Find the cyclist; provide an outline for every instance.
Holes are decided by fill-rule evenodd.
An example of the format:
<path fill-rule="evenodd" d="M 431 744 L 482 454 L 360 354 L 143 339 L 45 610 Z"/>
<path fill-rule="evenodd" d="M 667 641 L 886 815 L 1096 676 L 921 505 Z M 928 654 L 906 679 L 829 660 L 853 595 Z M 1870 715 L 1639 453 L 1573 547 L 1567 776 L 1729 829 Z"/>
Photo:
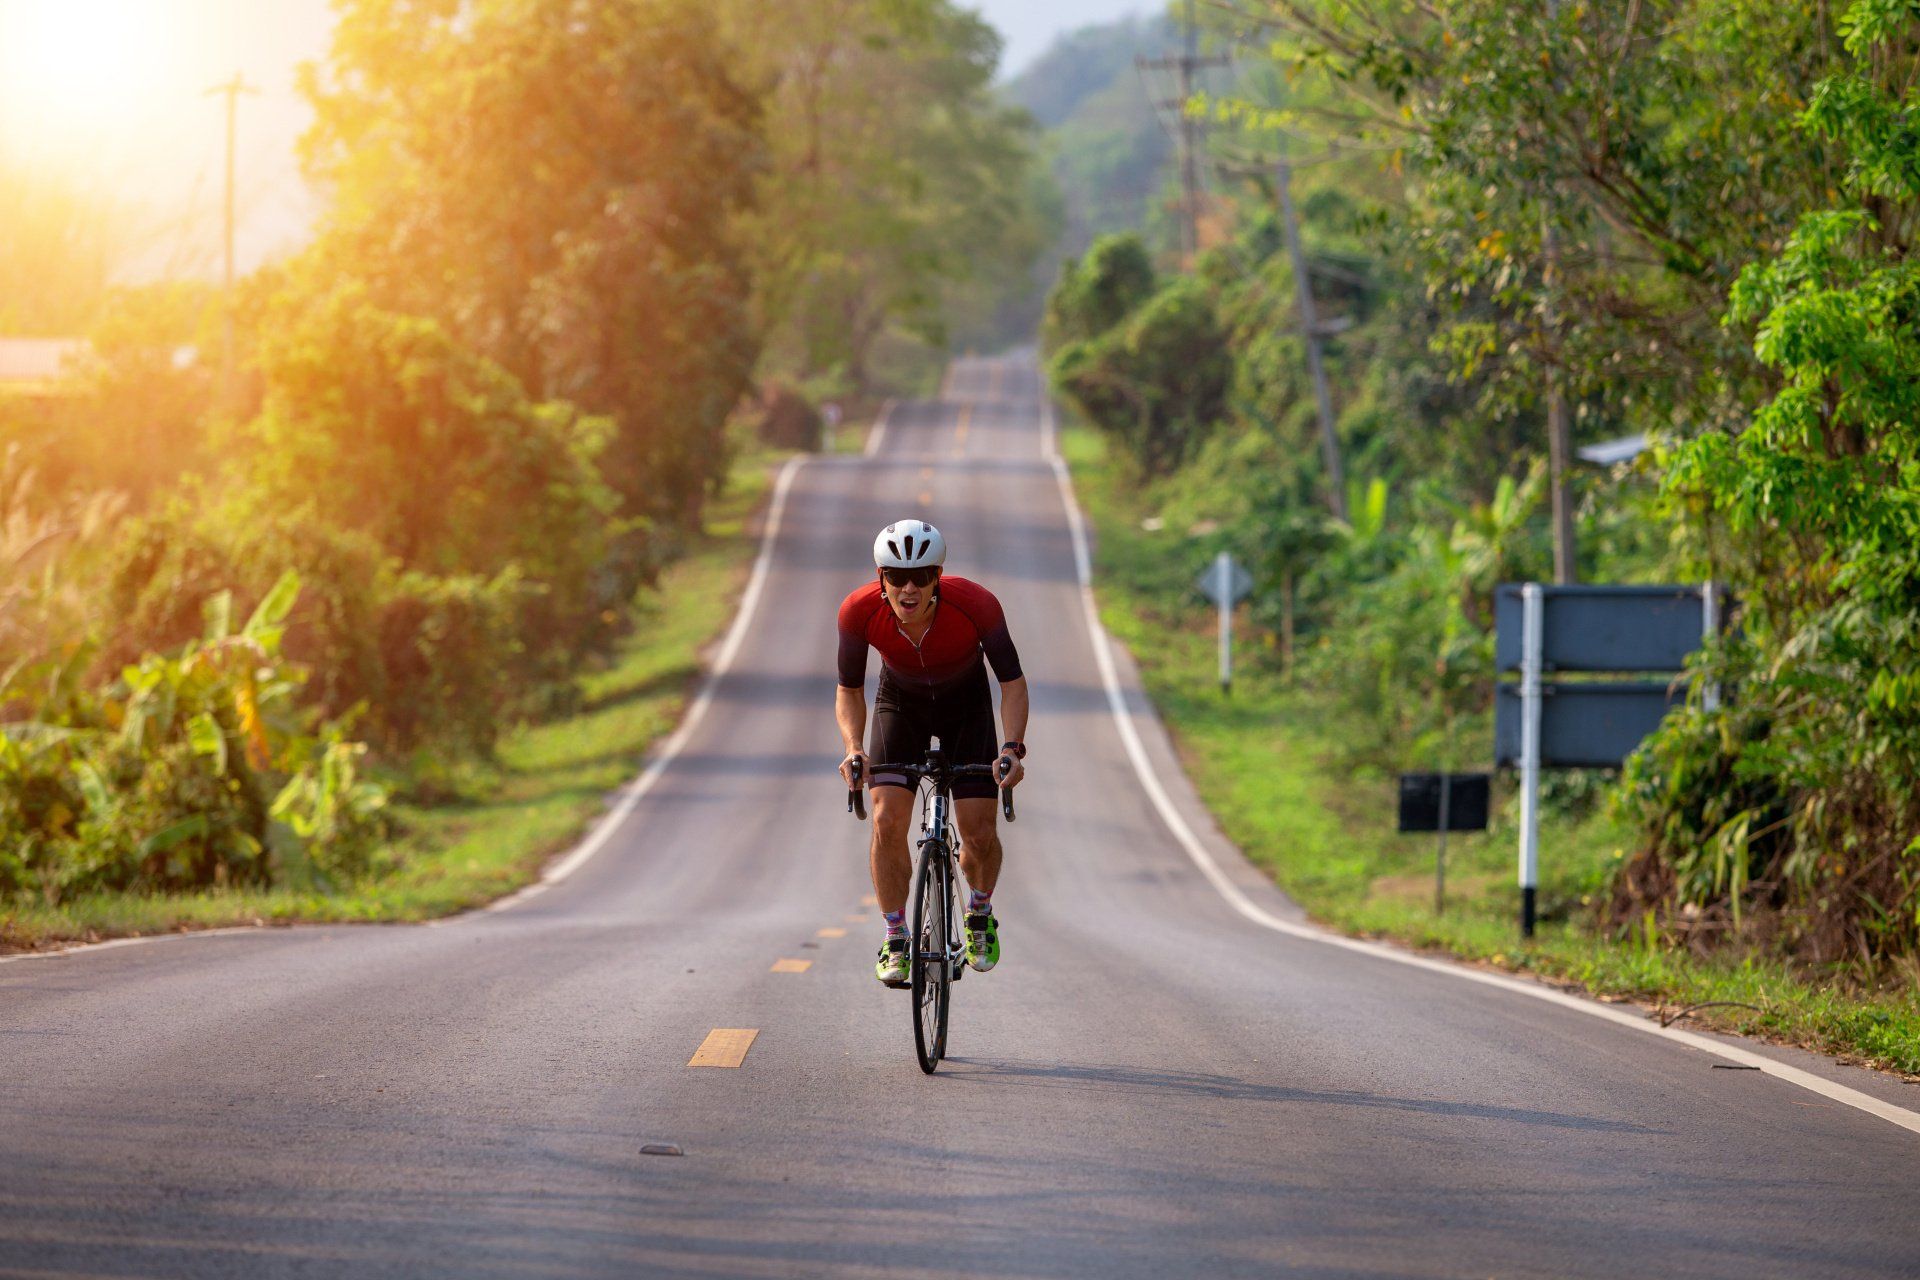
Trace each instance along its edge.
<path fill-rule="evenodd" d="M 867 762 L 904 763 L 921 759 L 932 737 L 939 737 L 945 757 L 953 764 L 985 764 L 1003 760 L 1004 786 L 1016 786 L 1022 779 L 1029 694 L 1000 603 L 987 589 L 963 577 L 943 577 L 946 543 L 937 528 L 921 520 L 902 520 L 883 528 L 874 541 L 875 580 L 847 595 L 838 612 L 838 685 L 835 708 L 845 752 L 839 771 L 850 788 L 856 786 L 856 766 L 871 791 L 870 872 L 887 931 L 876 964 L 876 976 L 888 986 L 903 987 L 909 983 L 909 948 L 905 918 L 911 870 L 908 842 L 916 794 L 915 784 L 902 773 L 871 773 Z M 1004 853 L 997 833 L 996 784 L 987 778 L 967 778 L 953 783 L 954 813 L 961 844 L 961 866 L 970 890 L 965 914 L 966 962 L 979 973 L 991 970 L 1001 957 L 992 897 Z M 868 647 L 878 650 L 882 661 L 868 752 L 861 751 L 867 716 L 864 684 Z M 997 749 L 987 663 L 1001 684 L 1001 711 L 1007 735 Z"/>

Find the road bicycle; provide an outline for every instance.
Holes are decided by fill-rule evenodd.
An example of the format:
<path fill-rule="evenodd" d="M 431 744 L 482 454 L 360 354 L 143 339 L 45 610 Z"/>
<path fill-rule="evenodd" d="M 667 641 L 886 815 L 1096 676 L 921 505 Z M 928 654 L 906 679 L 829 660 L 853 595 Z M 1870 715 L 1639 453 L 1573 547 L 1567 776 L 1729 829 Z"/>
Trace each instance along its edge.
<path fill-rule="evenodd" d="M 984 777 L 1000 780 L 996 765 L 954 765 L 946 761 L 937 738 L 933 738 L 922 764 L 869 764 L 869 775 L 882 774 L 906 775 L 921 792 L 922 821 L 911 900 L 913 948 L 909 960 L 916 1056 L 923 1072 L 931 1074 L 945 1055 L 952 986 L 964 970 L 964 941 L 959 928 L 958 868 L 959 844 L 951 819 L 951 785 L 960 779 Z M 856 774 L 856 787 L 849 792 L 848 809 L 864 822 L 866 818 L 862 777 Z M 1011 789 L 1001 788 L 1002 812 L 1009 823 L 1015 819 Z"/>

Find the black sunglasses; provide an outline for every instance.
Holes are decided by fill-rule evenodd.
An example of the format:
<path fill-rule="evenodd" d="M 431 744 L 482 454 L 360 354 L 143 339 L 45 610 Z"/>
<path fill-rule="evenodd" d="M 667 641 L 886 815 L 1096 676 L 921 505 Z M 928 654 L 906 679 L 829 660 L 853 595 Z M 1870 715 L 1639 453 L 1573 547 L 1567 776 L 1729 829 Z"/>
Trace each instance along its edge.
<path fill-rule="evenodd" d="M 940 572 L 938 568 L 929 567 L 919 568 L 889 568 L 882 569 L 882 574 L 887 584 L 896 587 L 911 585 L 924 588 L 937 580 Z"/>

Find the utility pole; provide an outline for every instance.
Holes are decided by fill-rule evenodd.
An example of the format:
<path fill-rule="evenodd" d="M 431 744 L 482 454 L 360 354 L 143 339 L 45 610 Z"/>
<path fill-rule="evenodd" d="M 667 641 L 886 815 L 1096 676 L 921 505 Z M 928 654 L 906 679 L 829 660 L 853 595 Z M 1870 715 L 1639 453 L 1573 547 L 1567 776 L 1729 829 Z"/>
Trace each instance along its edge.
<path fill-rule="evenodd" d="M 1558 363 L 1558 316 L 1559 258 L 1556 233 L 1550 205 L 1542 210 L 1543 302 L 1543 342 L 1545 347 L 1547 420 L 1555 582 L 1566 585 L 1578 581 L 1574 520 L 1568 483 L 1572 452 L 1562 373 Z M 1559 12 L 1558 0 L 1545 0 L 1550 39 Z"/>
<path fill-rule="evenodd" d="M 224 95 L 226 99 L 225 146 L 223 297 L 224 322 L 222 359 L 220 381 L 220 400 L 223 411 L 233 408 L 235 361 L 235 319 L 234 315 L 237 103 L 240 93 L 258 94 L 258 90 L 245 84 L 240 73 L 236 72 L 231 80 L 208 89 L 203 96 Z"/>
<path fill-rule="evenodd" d="M 1173 70 L 1177 76 L 1177 98 L 1154 102 L 1157 109 L 1171 109 L 1175 115 L 1177 160 L 1181 191 L 1179 226 L 1183 262 L 1190 262 L 1200 249 L 1198 222 L 1200 211 L 1199 123 L 1187 113 L 1186 104 L 1192 95 L 1195 72 L 1203 68 L 1230 65 L 1230 59 L 1223 56 L 1200 57 L 1198 53 L 1198 35 L 1194 0 L 1186 0 L 1185 47 L 1180 56 L 1135 59 L 1140 70 Z"/>
<path fill-rule="evenodd" d="M 1344 469 L 1325 372 L 1323 346 L 1325 332 L 1318 320 L 1309 272 L 1290 189 L 1291 173 L 1286 138 L 1282 135 L 1275 163 L 1275 178 L 1286 241 L 1294 274 L 1300 327 L 1307 347 L 1308 363 L 1315 393 L 1324 469 L 1327 477 L 1329 507 L 1336 518 L 1345 521 L 1348 517 Z"/>

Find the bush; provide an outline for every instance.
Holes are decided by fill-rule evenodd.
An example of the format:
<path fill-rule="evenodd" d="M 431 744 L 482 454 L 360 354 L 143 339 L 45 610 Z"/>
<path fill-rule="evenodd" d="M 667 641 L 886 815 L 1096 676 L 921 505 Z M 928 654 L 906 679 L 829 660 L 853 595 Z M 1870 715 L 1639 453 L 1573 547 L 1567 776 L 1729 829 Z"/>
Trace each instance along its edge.
<path fill-rule="evenodd" d="M 1234 367 L 1226 335 L 1208 288 L 1200 281 L 1182 277 L 1161 290 L 1117 326 L 1093 338 L 1068 343 L 1055 354 L 1048 371 L 1054 387 L 1092 422 L 1117 440 L 1146 477 L 1163 474 L 1178 466 L 1224 414 Z"/>
<path fill-rule="evenodd" d="M 1043 349 L 1051 353 L 1069 344 L 1095 339 L 1114 329 L 1155 292 L 1156 278 L 1148 252 L 1137 235 L 1107 235 L 1096 240 L 1082 258 L 1064 261 L 1059 277 L 1046 302 L 1042 333 Z"/>
<path fill-rule="evenodd" d="M 280 655 L 284 623 L 298 595 L 298 578 L 287 573 L 236 631 L 231 594 L 218 593 L 205 601 L 205 634 L 171 655 L 149 654 L 104 688 L 79 687 L 75 662 L 17 668 L 0 687 L 0 702 L 12 699 L 34 680 L 60 687 L 35 699 L 58 719 L 10 722 L 0 739 L 0 889 L 36 891 L 49 900 L 99 890 L 174 890 L 273 883 L 275 845 L 296 850 L 310 867 L 338 875 L 356 874 L 383 833 L 384 791 L 358 778 L 350 764 L 358 748 L 330 730 L 317 739 L 293 698 L 304 674 Z"/>

